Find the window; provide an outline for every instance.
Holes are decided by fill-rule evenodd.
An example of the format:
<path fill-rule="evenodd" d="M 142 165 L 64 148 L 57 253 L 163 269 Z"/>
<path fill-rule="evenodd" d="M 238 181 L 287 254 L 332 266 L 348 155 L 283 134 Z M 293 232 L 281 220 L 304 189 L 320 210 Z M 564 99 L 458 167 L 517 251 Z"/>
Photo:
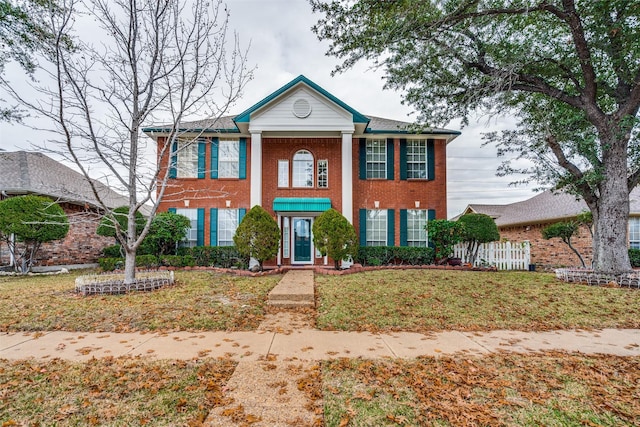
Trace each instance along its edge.
<path fill-rule="evenodd" d="M 426 247 L 427 245 L 427 233 L 425 228 L 427 224 L 427 210 L 407 210 L 407 246 Z"/>
<path fill-rule="evenodd" d="M 176 209 L 176 213 L 184 216 L 190 219 L 191 225 L 187 232 L 184 240 L 180 244 L 180 246 L 185 247 L 193 247 L 197 246 L 198 242 L 198 209 Z"/>
<path fill-rule="evenodd" d="M 239 218 L 237 209 L 218 209 L 218 246 L 234 246 L 233 237 L 239 224 L 238 218 Z"/>
<path fill-rule="evenodd" d="M 278 187 L 285 188 L 289 186 L 289 160 L 278 160 Z"/>
<path fill-rule="evenodd" d="M 636 217 L 630 217 L 629 220 L 629 247 L 633 249 L 640 249 L 640 218 Z"/>
<path fill-rule="evenodd" d="M 299 150 L 293 157 L 293 187 L 313 187 L 313 174 L 314 168 L 313 161 L 313 157 L 309 151 L 303 150 Z"/>
<path fill-rule="evenodd" d="M 318 160 L 318 171 L 317 184 L 318 188 L 328 188 L 328 160 Z"/>
<path fill-rule="evenodd" d="M 282 254 L 283 258 L 290 258 L 290 234 L 289 217 L 283 217 L 283 223 L 282 246 Z"/>
<path fill-rule="evenodd" d="M 366 214 L 366 246 L 387 246 L 387 210 L 367 210 Z"/>
<path fill-rule="evenodd" d="M 177 147 L 176 176 L 178 178 L 198 178 L 198 143 L 190 140 L 178 140 Z"/>
<path fill-rule="evenodd" d="M 377 139 L 375 140 L 368 140 L 366 144 L 366 178 L 386 178 L 387 175 L 386 170 L 386 161 L 387 155 L 386 151 L 387 145 L 386 140 L 382 139 Z"/>
<path fill-rule="evenodd" d="M 412 141 L 407 141 L 407 179 L 427 179 L 427 148 L 425 140 L 414 140 Z"/>
<path fill-rule="evenodd" d="M 239 141 L 231 140 L 219 140 L 218 165 L 218 178 L 239 178 Z"/>

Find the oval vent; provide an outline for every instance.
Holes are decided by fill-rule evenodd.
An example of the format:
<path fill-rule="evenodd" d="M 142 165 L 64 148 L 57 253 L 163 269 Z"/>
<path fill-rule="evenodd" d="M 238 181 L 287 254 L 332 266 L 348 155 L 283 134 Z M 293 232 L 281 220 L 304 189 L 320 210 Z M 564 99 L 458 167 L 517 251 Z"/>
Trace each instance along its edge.
<path fill-rule="evenodd" d="M 296 117 L 300 118 L 304 118 L 308 117 L 311 113 L 311 106 L 309 102 L 305 99 L 300 98 L 293 102 L 293 113 Z"/>

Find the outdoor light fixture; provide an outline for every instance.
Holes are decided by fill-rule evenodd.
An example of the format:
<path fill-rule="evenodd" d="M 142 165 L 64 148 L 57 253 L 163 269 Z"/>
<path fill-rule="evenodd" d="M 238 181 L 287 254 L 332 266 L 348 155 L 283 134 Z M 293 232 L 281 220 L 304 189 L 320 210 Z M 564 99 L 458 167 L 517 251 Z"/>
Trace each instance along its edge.
<path fill-rule="evenodd" d="M 380 204 L 379 201 L 374 201 L 374 206 L 376 209 L 379 208 Z"/>
<path fill-rule="evenodd" d="M 185 207 L 189 207 L 190 201 L 190 200 L 185 199 L 184 202 Z"/>
<path fill-rule="evenodd" d="M 228 209 L 231 205 L 231 201 L 230 200 L 226 200 L 226 206 Z"/>
<path fill-rule="evenodd" d="M 415 201 L 415 208 L 419 208 L 420 206 L 420 201 Z"/>

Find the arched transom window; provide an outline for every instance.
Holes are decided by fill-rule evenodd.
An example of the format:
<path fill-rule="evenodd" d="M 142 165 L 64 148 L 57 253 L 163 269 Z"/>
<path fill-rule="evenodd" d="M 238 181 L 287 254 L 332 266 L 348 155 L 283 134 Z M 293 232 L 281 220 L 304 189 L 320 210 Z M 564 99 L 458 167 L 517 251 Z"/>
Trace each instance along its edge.
<path fill-rule="evenodd" d="M 293 157 L 293 174 L 292 179 L 293 183 L 293 187 L 314 187 L 314 160 L 312 154 L 306 150 L 299 150 Z"/>

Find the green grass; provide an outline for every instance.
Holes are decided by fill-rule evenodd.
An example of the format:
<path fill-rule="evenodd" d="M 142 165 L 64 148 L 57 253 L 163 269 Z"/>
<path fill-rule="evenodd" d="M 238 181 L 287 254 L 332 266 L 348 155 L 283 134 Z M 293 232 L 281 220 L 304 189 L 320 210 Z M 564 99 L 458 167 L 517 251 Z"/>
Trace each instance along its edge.
<path fill-rule="evenodd" d="M 223 403 L 223 388 L 235 368 L 235 363 L 228 360 L 174 361 L 146 361 L 130 358 L 104 358 L 85 363 L 74 363 L 57 359 L 39 362 L 28 360 L 12 362 L 0 359 L 0 426 L 23 425 L 89 426 L 93 425 L 114 426 L 152 425 L 157 426 L 198 425 L 205 419 L 211 409 Z"/>
<path fill-rule="evenodd" d="M 640 328 L 640 291 L 631 289 L 595 287 L 579 284 L 570 284 L 559 281 L 551 274 L 516 272 L 473 272 L 442 270 L 384 270 L 343 276 L 316 276 L 319 299 L 317 324 L 319 328 L 332 330 L 411 331 L 516 329 L 521 330 L 544 330 L 574 328 Z"/>
<path fill-rule="evenodd" d="M 131 331 L 192 330 L 251 330 L 256 328 L 264 316 L 267 294 L 277 283 L 281 276 L 245 277 L 207 272 L 186 272 L 176 272 L 177 285 L 150 292 L 137 292 L 121 295 L 100 295 L 84 297 L 74 293 L 74 281 L 78 273 L 52 276 L 0 277 L 0 331 L 25 331 L 54 330 L 127 332 Z"/>
<path fill-rule="evenodd" d="M 504 353 L 477 358 L 462 356 L 437 358 L 421 358 L 413 361 L 345 359 L 323 362 L 324 417 L 326 426 L 394 426 L 401 425 L 446 426 L 468 425 L 475 426 L 580 426 L 585 425 L 612 426 L 633 426 L 640 417 L 640 407 L 637 402 L 640 377 L 640 358 L 629 358 L 610 356 L 588 356 L 557 353 L 522 355 Z"/>

